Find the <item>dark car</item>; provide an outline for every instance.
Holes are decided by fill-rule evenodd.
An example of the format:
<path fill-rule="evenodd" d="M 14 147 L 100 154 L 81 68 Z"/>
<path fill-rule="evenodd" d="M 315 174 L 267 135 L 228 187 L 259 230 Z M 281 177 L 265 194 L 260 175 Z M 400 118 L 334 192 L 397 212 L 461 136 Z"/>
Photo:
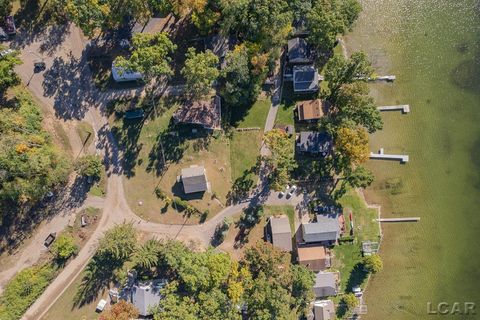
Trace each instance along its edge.
<path fill-rule="evenodd" d="M 44 242 L 45 247 L 47 247 L 47 248 L 52 244 L 56 237 L 56 233 L 50 233 L 47 237 Z"/>
<path fill-rule="evenodd" d="M 16 34 L 16 28 L 13 16 L 7 16 L 5 19 L 5 28 L 8 35 L 12 35 Z"/>
<path fill-rule="evenodd" d="M 46 65 L 45 62 L 41 61 L 42 62 L 34 62 L 34 72 L 37 73 L 45 70 L 46 69 Z"/>
<path fill-rule="evenodd" d="M 5 41 L 9 39 L 8 35 L 7 34 L 4 29 L 0 27 L 0 41 Z"/>

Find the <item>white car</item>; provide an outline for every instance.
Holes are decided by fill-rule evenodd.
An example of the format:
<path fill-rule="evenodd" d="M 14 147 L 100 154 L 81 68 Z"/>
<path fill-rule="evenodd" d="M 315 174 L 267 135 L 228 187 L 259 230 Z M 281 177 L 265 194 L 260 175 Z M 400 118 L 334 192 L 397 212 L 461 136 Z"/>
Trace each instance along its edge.
<path fill-rule="evenodd" d="M 295 192 L 297 190 L 297 186 L 296 185 L 292 185 L 287 195 L 287 197 L 291 197 Z"/>
<path fill-rule="evenodd" d="M 355 296 L 357 297 L 361 297 L 363 294 L 362 289 L 358 286 L 357 286 L 352 289 L 352 290 Z"/>

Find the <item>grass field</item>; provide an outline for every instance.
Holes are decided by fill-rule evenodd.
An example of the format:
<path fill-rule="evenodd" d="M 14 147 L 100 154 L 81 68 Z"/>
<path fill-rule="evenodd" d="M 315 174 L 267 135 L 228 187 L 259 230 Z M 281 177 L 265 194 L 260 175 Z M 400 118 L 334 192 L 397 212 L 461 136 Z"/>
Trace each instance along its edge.
<path fill-rule="evenodd" d="M 268 114 L 271 103 L 269 100 L 263 98 L 259 98 L 246 112 L 241 119 L 238 119 L 235 126 L 239 128 L 256 127 L 263 129 L 265 125 L 265 121 Z"/>
<path fill-rule="evenodd" d="M 88 148 L 93 141 L 94 137 L 94 131 L 92 127 L 88 122 L 82 121 L 77 124 L 76 129 L 76 130 L 85 149 Z"/>
<path fill-rule="evenodd" d="M 260 131 L 237 131 L 233 133 L 230 144 L 230 155 L 232 167 L 232 180 L 234 181 L 243 176 L 245 171 L 249 171 L 256 165 L 258 157 L 260 153 L 262 134 Z M 252 174 L 251 178 L 253 178 L 254 174 Z"/>

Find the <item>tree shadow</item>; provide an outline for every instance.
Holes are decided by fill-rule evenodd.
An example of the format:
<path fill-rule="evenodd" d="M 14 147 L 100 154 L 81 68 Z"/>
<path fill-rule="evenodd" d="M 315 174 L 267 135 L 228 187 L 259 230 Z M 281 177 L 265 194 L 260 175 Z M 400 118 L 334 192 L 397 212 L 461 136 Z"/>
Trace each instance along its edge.
<path fill-rule="evenodd" d="M 262 219 L 264 215 L 264 210 L 262 206 L 250 206 L 244 210 L 240 219 L 236 224 L 236 226 L 239 230 L 235 238 L 234 247 L 236 249 L 243 247 L 248 241 L 248 237 L 251 231 Z"/>

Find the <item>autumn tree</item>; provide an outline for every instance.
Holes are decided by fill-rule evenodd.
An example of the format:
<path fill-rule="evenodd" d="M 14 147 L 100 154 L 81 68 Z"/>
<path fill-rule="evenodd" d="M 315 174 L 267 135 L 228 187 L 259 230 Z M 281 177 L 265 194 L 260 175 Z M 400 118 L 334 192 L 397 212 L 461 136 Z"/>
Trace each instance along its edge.
<path fill-rule="evenodd" d="M 132 304 L 124 300 L 120 300 L 119 302 L 115 304 L 110 308 L 104 310 L 99 316 L 99 320 L 126 320 L 135 319 L 138 317 L 139 313 L 138 309 Z"/>
<path fill-rule="evenodd" d="M 336 151 L 337 155 L 344 158 L 348 160 L 349 164 L 353 165 L 355 166 L 365 162 L 368 158 L 369 152 L 368 140 L 368 136 L 366 130 L 362 128 L 356 128 L 342 127 L 337 130 L 335 137 L 335 141 Z"/>
<path fill-rule="evenodd" d="M 283 130 L 277 129 L 269 130 L 265 135 L 265 144 L 269 149 L 271 154 L 266 157 L 266 162 L 272 171 L 271 179 L 272 181 L 272 188 L 275 190 L 280 190 L 290 181 L 290 172 L 294 170 L 297 166 L 297 164 L 294 158 L 294 147 L 293 142 L 287 134 Z"/>
<path fill-rule="evenodd" d="M 219 60 L 217 56 L 210 50 L 203 52 L 196 53 L 194 48 L 189 48 L 186 57 L 185 65 L 181 71 L 182 75 L 185 77 L 186 81 L 187 92 L 194 98 L 204 98 L 211 92 L 214 81 L 218 78 L 219 74 L 218 66 Z"/>
<path fill-rule="evenodd" d="M 365 267 L 368 271 L 372 273 L 376 273 L 380 272 L 383 268 L 383 263 L 381 257 L 377 254 L 371 254 L 373 255 L 365 256 L 363 262 Z"/>

